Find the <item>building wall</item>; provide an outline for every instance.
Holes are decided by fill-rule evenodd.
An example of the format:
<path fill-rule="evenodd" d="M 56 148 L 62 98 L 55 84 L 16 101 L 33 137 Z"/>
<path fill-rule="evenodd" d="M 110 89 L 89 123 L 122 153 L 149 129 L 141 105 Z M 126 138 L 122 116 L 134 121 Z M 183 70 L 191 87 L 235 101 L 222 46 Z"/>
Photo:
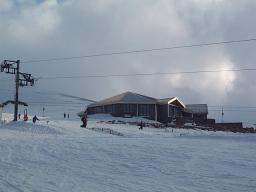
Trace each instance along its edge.
<path fill-rule="evenodd" d="M 222 129 L 226 130 L 225 129 L 229 130 L 236 129 L 242 129 L 243 127 L 243 126 L 242 122 L 239 122 L 235 123 L 216 123 L 214 126 L 214 128 L 218 128 Z"/>
<path fill-rule="evenodd" d="M 138 116 L 145 117 L 149 119 L 154 120 L 155 118 L 155 105 L 153 104 L 138 104 L 138 106 L 137 108 L 137 104 L 116 104 L 116 112 L 112 115 L 118 117 L 133 116 L 137 116 L 138 113 Z M 138 112 L 137 110 L 138 109 Z"/>
<path fill-rule="evenodd" d="M 158 115 L 157 121 L 158 121 L 165 124 L 168 123 L 174 122 L 173 121 L 174 119 L 179 116 L 182 116 L 181 109 L 179 107 L 175 107 L 167 104 L 160 104 L 162 105 L 157 105 L 157 109 Z M 174 112 L 174 107 L 175 109 L 176 112 Z M 169 109 L 169 113 L 168 111 Z"/>
<path fill-rule="evenodd" d="M 3 109 L 4 108 L 0 107 L 0 123 L 2 120 L 2 115 Z"/>
<path fill-rule="evenodd" d="M 213 120 L 208 120 L 207 117 L 208 114 L 207 113 L 201 114 L 194 114 L 186 112 L 183 112 L 184 123 L 185 122 L 193 122 L 198 125 L 202 125 L 215 124 L 215 121 Z"/>
<path fill-rule="evenodd" d="M 112 104 L 114 105 L 109 105 L 93 107 L 88 107 L 87 112 L 88 110 L 88 114 L 94 114 L 101 113 L 110 114 L 116 117 L 120 117 L 131 116 L 138 116 L 136 115 L 143 117 L 153 120 L 155 119 L 155 105 L 153 104 L 138 104 L 138 106 L 137 108 L 137 104 Z"/>
<path fill-rule="evenodd" d="M 142 117 L 149 118 L 147 119 L 155 120 L 155 105 L 153 104 L 139 104 L 138 107 L 138 115 Z"/>
<path fill-rule="evenodd" d="M 173 118 L 182 117 L 182 111 L 181 107 L 173 106 L 174 105 L 169 105 L 168 108 L 169 109 L 168 116 Z"/>
<path fill-rule="evenodd" d="M 123 105 L 121 104 L 115 104 L 115 113 L 111 115 L 118 117 L 123 117 L 123 112 L 122 114 L 123 110 Z"/>
<path fill-rule="evenodd" d="M 157 114 L 158 112 L 157 116 L 158 115 L 157 117 L 157 121 L 164 123 L 168 123 L 169 120 L 168 115 L 168 106 L 167 104 L 165 105 L 157 105 Z"/>
<path fill-rule="evenodd" d="M 193 121 L 198 125 L 206 125 L 207 123 L 207 114 L 193 114 Z"/>
<path fill-rule="evenodd" d="M 123 104 L 123 114 L 134 116 L 137 116 L 137 104 Z"/>
<path fill-rule="evenodd" d="M 90 107 L 86 110 L 88 110 L 88 114 L 92 114 L 103 113 L 110 114 L 116 117 L 125 117 L 129 116 L 133 117 L 138 115 L 138 116 L 147 118 L 151 120 L 155 120 L 155 104 L 138 104 L 138 107 L 137 104 L 112 104 L 114 105 L 109 105 L 94 107 Z M 157 105 L 157 121 L 161 122 L 162 123 L 169 123 L 173 121 L 173 119 L 183 118 L 182 117 L 182 109 L 179 107 L 174 106 L 166 104 L 161 104 L 163 105 Z"/>
<path fill-rule="evenodd" d="M 87 109 L 87 113 L 91 115 L 91 114 L 95 114 L 104 113 L 103 110 L 103 106 L 99 106 L 95 107 L 88 107 Z"/>
<path fill-rule="evenodd" d="M 104 105 L 103 109 L 104 111 L 103 112 L 107 114 L 111 114 L 115 113 L 115 105 Z"/>
<path fill-rule="evenodd" d="M 155 105 L 153 104 L 138 104 L 138 108 L 136 104 L 112 104 L 114 105 L 109 105 L 94 107 L 90 107 L 86 110 L 88 110 L 88 114 L 94 114 L 101 113 L 110 114 L 116 117 L 134 116 L 138 116 L 147 118 L 153 120 L 155 120 Z M 181 110 L 179 107 L 171 106 L 167 105 L 157 105 L 157 121 L 161 122 L 162 123 L 168 123 L 172 122 L 174 118 L 182 116 Z M 170 109 L 169 113 L 168 111 L 168 106 Z"/>

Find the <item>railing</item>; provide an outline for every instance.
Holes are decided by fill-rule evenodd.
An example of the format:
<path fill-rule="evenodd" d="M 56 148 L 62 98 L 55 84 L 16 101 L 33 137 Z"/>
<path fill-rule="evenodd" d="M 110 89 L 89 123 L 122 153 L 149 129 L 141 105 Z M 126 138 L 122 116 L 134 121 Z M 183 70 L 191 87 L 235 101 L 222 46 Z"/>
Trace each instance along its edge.
<path fill-rule="evenodd" d="M 86 128 L 93 131 L 100 132 L 107 134 L 109 134 L 119 136 L 125 136 L 121 133 L 108 128 Z"/>

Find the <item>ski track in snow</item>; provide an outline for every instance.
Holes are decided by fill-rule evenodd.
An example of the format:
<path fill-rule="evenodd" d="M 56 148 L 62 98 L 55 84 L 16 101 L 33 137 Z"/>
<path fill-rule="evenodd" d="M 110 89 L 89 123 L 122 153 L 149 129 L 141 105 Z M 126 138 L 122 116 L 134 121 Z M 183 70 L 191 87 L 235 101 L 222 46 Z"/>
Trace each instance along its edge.
<path fill-rule="evenodd" d="M 137 126 L 100 123 L 92 118 L 88 123 L 88 127 L 109 129 L 123 133 L 122 137 L 81 128 L 79 119 L 63 120 L 56 120 L 50 119 L 47 125 L 46 120 L 41 120 L 36 124 L 19 122 L 0 126 L 0 191 L 16 192 L 31 191 L 45 192 L 60 191 L 87 191 L 91 192 L 98 191 L 116 192 L 123 191 L 136 191 L 147 192 L 151 191 L 204 192 L 227 191 L 255 191 L 256 185 L 256 135 L 198 131 L 192 130 L 181 130 L 161 129 L 145 128 L 139 131 Z"/>

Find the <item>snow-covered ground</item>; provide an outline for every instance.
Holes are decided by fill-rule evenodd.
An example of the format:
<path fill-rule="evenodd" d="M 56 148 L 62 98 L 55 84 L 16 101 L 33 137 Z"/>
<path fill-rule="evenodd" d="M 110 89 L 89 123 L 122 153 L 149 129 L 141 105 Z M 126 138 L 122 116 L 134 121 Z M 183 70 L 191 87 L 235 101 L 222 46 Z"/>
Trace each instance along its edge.
<path fill-rule="evenodd" d="M 25 123 L 21 122 L 0 125 L 0 191 L 16 192 L 27 191 L 68 191 L 107 191 L 111 192 L 122 191 L 174 191 L 183 192 L 238 191 L 255 191 L 256 187 L 256 136 L 251 134 L 240 134 L 180 129 L 160 129 L 146 128 L 139 130 L 137 126 L 126 124 L 110 124 L 105 122 L 114 119 L 106 116 L 90 116 L 87 129 L 79 127 L 81 123 L 78 117 L 66 119 L 39 116 L 40 121 L 34 125 L 31 121 Z M 115 131 L 123 135 L 117 136 L 104 132 L 89 130 L 94 128 Z M 139 121 L 142 119 L 125 119 L 119 118 L 119 121 Z M 12 116 L 4 113 L 5 120 L 10 120 Z"/>

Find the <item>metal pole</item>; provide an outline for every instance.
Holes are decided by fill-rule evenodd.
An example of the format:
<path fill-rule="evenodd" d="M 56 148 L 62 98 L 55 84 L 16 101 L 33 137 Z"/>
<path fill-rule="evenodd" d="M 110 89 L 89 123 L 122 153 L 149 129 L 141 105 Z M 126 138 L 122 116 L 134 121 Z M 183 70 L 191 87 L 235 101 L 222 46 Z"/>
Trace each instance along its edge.
<path fill-rule="evenodd" d="M 155 103 L 155 121 L 159 120 L 158 119 L 157 106 Z"/>
<path fill-rule="evenodd" d="M 45 107 L 43 107 L 43 117 L 45 117 Z"/>
<path fill-rule="evenodd" d="M 20 71 L 19 73 L 20 64 L 20 60 L 17 60 L 17 68 L 15 81 L 16 85 L 15 99 L 14 112 L 14 121 L 17 121 L 18 117 L 18 112 L 19 96 L 19 75 Z"/>
<path fill-rule="evenodd" d="M 222 124 L 224 121 L 224 115 L 223 106 L 222 108 L 222 114 L 221 112 L 222 116 Z"/>

